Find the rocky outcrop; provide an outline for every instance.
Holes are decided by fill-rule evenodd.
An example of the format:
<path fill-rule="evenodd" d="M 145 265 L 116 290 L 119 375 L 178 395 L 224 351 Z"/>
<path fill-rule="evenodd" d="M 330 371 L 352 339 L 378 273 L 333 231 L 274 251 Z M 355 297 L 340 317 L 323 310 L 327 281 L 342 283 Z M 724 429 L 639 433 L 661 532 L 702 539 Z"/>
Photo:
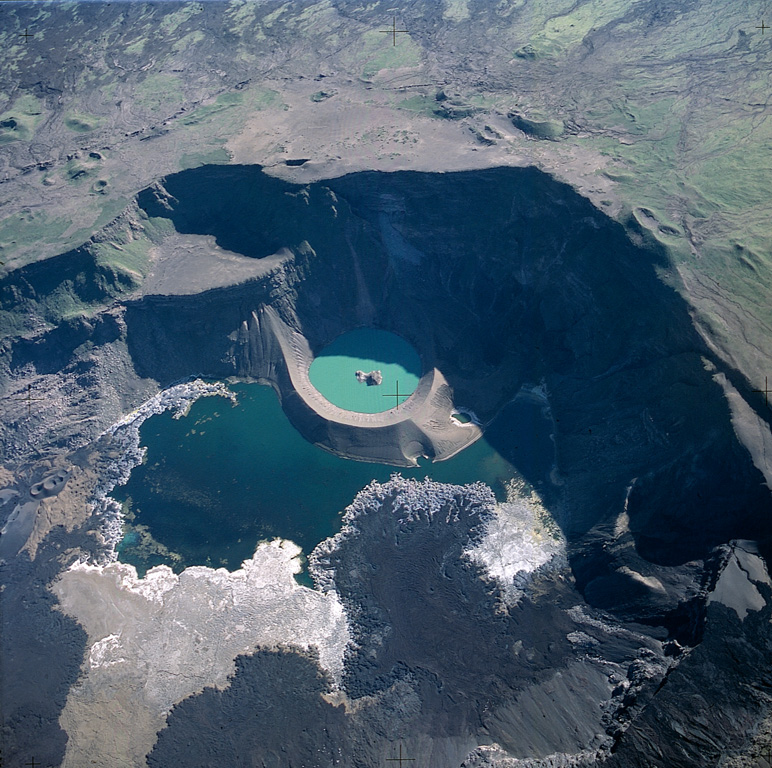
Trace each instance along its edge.
<path fill-rule="evenodd" d="M 376 370 L 368 372 L 358 370 L 354 373 L 357 379 L 360 383 L 365 383 L 369 386 L 373 386 L 380 385 L 383 380 L 382 372 L 380 370 Z"/>
<path fill-rule="evenodd" d="M 512 112 L 508 115 L 514 126 L 532 138 L 556 141 L 565 133 L 565 125 L 562 120 L 552 119 L 536 119 L 532 117 L 527 117 L 519 112 Z"/>
<path fill-rule="evenodd" d="M 579 586 L 608 608 L 629 603 L 625 566 L 649 579 L 647 568 L 630 560 L 630 546 L 659 569 L 702 558 L 730 537 L 757 538 L 766 524 L 757 511 L 768 506 L 768 490 L 734 434 L 715 375 L 722 374 L 741 398 L 753 399 L 748 385 L 716 357 L 694 330 L 685 303 L 655 275 L 656 252 L 635 248 L 622 231 L 569 189 L 532 169 L 504 169 L 452 174 L 366 173 L 301 187 L 266 176 L 256 167 L 222 166 L 180 173 L 139 195 L 139 214 L 167 218 L 182 234 L 214 237 L 219 247 L 259 261 L 283 254 L 261 275 L 194 294 L 138 296 L 79 327 L 75 339 L 59 328 L 33 342 L 23 337 L 7 341 L 6 366 L 43 367 L 43 345 L 60 349 L 60 368 L 65 369 L 75 348 L 79 358 L 72 372 L 105 393 L 122 381 L 129 387 L 165 386 L 194 374 L 247 377 L 276 383 L 286 412 L 311 441 L 345 454 L 347 442 L 333 424 L 296 396 L 283 358 L 315 354 L 341 333 L 362 324 L 363 313 L 413 344 L 428 371 L 439 370 L 446 383 L 429 396 L 439 418 L 449 397 L 457 408 L 470 408 L 485 426 L 524 384 L 544 384 L 554 418 L 559 485 L 545 488 L 547 504 L 555 509 L 568 499 L 572 513 L 561 521 L 569 540 L 579 543 L 571 556 Z M 385 438 L 403 457 L 451 455 L 455 436 L 449 431 L 430 438 L 422 427 Z M 20 290 L 43 305 L 57 285 L 59 263 L 47 262 L 8 278 L 7 290 Z M 675 605 L 637 581 L 632 585 L 660 618 Z M 626 507 L 627 533 L 614 547 L 595 546 Z M 284 347 L 266 325 L 267 309 L 295 340 Z M 85 371 L 89 339 L 112 349 Z M 111 393 L 104 404 L 118 410 L 122 401 Z M 76 272 L 89 266 L 78 253 Z M 88 277 L 66 284 L 90 285 Z"/>

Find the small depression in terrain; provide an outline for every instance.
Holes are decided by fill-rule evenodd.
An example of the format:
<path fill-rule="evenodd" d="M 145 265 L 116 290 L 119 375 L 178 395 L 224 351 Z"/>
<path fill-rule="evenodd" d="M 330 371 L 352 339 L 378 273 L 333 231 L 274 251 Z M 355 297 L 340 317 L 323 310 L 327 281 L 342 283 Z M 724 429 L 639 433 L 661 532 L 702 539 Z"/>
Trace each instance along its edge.
<path fill-rule="evenodd" d="M 359 462 L 338 457 L 306 441 L 289 422 L 272 387 L 255 384 L 238 384 L 230 386 L 239 398 L 236 406 L 220 397 L 202 397 L 193 404 L 187 416 L 174 420 L 170 411 L 150 418 L 140 427 L 140 443 L 147 448 L 146 460 L 133 470 L 127 485 L 116 487 L 112 495 L 124 505 L 126 520 L 124 537 L 118 548 L 120 560 L 135 565 L 141 574 L 154 565 L 167 564 L 178 572 L 191 564 L 238 569 L 243 560 L 252 556 L 259 541 L 279 537 L 293 540 L 308 554 L 319 542 L 339 531 L 342 511 L 370 480 L 386 481 L 397 470 L 391 465 Z M 501 453 L 484 437 L 448 461 L 398 471 L 404 476 L 461 484 L 482 481 L 489 485 L 501 501 L 505 498 L 505 481 L 536 473 L 547 483 L 554 459 L 550 420 L 539 402 L 525 396 L 507 405 L 485 432 L 499 444 L 511 446 Z"/>
<path fill-rule="evenodd" d="M 377 413 L 391 409 L 413 393 L 421 375 L 421 363 L 418 353 L 402 338 L 392 333 L 371 328 L 361 328 L 341 335 L 321 351 L 310 366 L 309 377 L 312 384 L 328 401 L 345 410 L 363 413 Z M 357 371 L 361 374 L 379 374 L 380 383 L 371 379 L 367 381 L 357 377 Z"/>

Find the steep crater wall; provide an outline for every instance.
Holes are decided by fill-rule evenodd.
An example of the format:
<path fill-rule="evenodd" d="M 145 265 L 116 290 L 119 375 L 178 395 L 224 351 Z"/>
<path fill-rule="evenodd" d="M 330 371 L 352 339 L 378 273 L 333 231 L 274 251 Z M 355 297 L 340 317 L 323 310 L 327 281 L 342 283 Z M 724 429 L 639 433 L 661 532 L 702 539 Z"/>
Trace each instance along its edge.
<path fill-rule="evenodd" d="M 670 567 L 704 558 L 713 547 L 732 538 L 758 539 L 769 533 L 761 512 L 769 508 L 769 492 L 732 430 L 728 408 L 713 375 L 721 370 L 746 397 L 748 385 L 712 355 L 693 328 L 686 304 L 654 273 L 656 264 L 667 267 L 661 254 L 632 245 L 624 230 L 567 187 L 534 169 L 503 169 L 443 174 L 367 172 L 301 186 L 271 178 L 254 166 L 210 166 L 173 175 L 137 196 L 142 215 L 169 219 L 178 233 L 213 236 L 220 247 L 259 261 L 283 253 L 261 277 L 191 295 L 144 295 L 124 302 L 122 323 L 113 324 L 137 374 L 165 385 L 193 374 L 249 377 L 273 382 L 283 395 L 282 407 L 310 440 L 346 453 L 328 419 L 309 420 L 307 402 L 295 395 L 280 338 L 265 326 L 270 315 L 313 355 L 341 333 L 359 326 L 373 326 L 399 334 L 418 350 L 425 370 L 441 371 L 454 405 L 470 408 L 485 426 L 523 386 L 544 384 L 554 420 L 557 472 L 543 494 L 570 541 L 570 558 L 579 587 L 595 605 L 674 624 L 692 621 L 676 614 L 678 586 L 655 587 L 629 570 L 648 576 L 647 565 Z M 56 291 L 53 273 L 24 279 L 22 289 L 33 297 Z M 9 345 L 8 367 L 36 365 L 20 339 Z M 492 429 L 486 436 L 505 458 L 511 452 L 512 437 Z M 409 450 L 433 455 L 420 433 Z"/>
<path fill-rule="evenodd" d="M 316 352 L 344 330 L 370 324 L 402 335 L 417 348 L 425 365 L 443 371 L 457 404 L 469 406 L 487 423 L 523 384 L 545 382 L 555 420 L 559 470 L 565 484 L 546 491 L 555 505 L 562 496 L 568 513 L 560 522 L 572 540 L 627 509 L 632 535 L 645 558 L 670 565 L 704 556 L 712 546 L 740 533 L 751 538 L 760 533 L 754 514 L 767 503 L 768 493 L 731 430 L 727 406 L 704 361 L 720 366 L 694 330 L 685 304 L 654 272 L 661 255 L 633 246 L 623 230 L 567 187 L 534 169 L 501 169 L 447 174 L 363 173 L 300 187 L 266 176 L 256 167 L 208 167 L 178 174 L 140 195 L 139 204 L 149 215 L 170 217 L 177 231 L 213 235 L 221 246 L 259 259 L 283 246 L 294 255 L 265 279 L 192 297 L 145 297 L 127 308 L 128 340 L 139 371 L 164 383 L 193 372 L 264 377 L 275 374 L 271 344 L 255 319 L 267 305 Z M 577 576 L 582 586 L 600 577 L 595 556 L 586 570 L 578 558 Z M 599 582 L 595 587 L 603 601 L 606 587 Z"/>

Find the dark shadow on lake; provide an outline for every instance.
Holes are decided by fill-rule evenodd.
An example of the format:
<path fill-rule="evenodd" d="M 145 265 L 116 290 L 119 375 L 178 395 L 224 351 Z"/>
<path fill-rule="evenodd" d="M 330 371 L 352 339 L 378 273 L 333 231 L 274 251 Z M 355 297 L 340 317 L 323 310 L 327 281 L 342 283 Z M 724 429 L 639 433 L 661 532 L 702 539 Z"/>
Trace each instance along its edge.
<path fill-rule="evenodd" d="M 127 485 L 114 489 L 113 496 L 128 506 L 130 519 L 119 551 L 121 560 L 135 565 L 140 573 L 163 562 L 178 572 L 187 566 L 197 564 L 234 570 L 253 554 L 258 541 L 278 537 L 292 539 L 308 554 L 319 542 L 340 530 L 340 514 L 360 490 L 372 480 L 385 481 L 395 472 L 414 478 L 430 477 L 437 481 L 461 484 L 482 480 L 490 485 L 500 500 L 506 499 L 504 483 L 519 476 L 511 460 L 523 458 L 515 452 L 506 457 L 496 452 L 484 438 L 448 461 L 435 463 L 421 458 L 419 468 L 409 469 L 343 459 L 306 442 L 289 423 L 272 388 L 256 384 L 231 385 L 240 398 L 237 407 L 218 397 L 199 398 L 186 417 L 175 419 L 168 412 L 149 418 L 140 429 L 141 444 L 147 447 L 147 461 L 133 470 Z M 549 422 L 540 419 L 541 406 L 519 402 L 506 409 L 492 426 L 493 432 L 528 438 L 535 428 L 546 432 Z M 530 467 L 546 476 L 552 462 L 552 446 L 547 436 L 540 444 L 545 453 L 541 458 L 532 457 Z"/>

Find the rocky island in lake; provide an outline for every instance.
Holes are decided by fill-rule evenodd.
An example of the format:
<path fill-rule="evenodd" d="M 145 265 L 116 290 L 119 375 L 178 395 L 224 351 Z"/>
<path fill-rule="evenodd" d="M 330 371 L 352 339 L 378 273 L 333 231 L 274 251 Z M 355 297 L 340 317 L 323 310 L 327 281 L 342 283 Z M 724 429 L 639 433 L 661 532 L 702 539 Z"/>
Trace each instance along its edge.
<path fill-rule="evenodd" d="M 358 369 L 355 375 L 358 381 L 362 383 L 366 383 L 368 386 L 379 385 L 383 383 L 383 376 L 381 370 L 375 370 L 367 373 Z"/>

